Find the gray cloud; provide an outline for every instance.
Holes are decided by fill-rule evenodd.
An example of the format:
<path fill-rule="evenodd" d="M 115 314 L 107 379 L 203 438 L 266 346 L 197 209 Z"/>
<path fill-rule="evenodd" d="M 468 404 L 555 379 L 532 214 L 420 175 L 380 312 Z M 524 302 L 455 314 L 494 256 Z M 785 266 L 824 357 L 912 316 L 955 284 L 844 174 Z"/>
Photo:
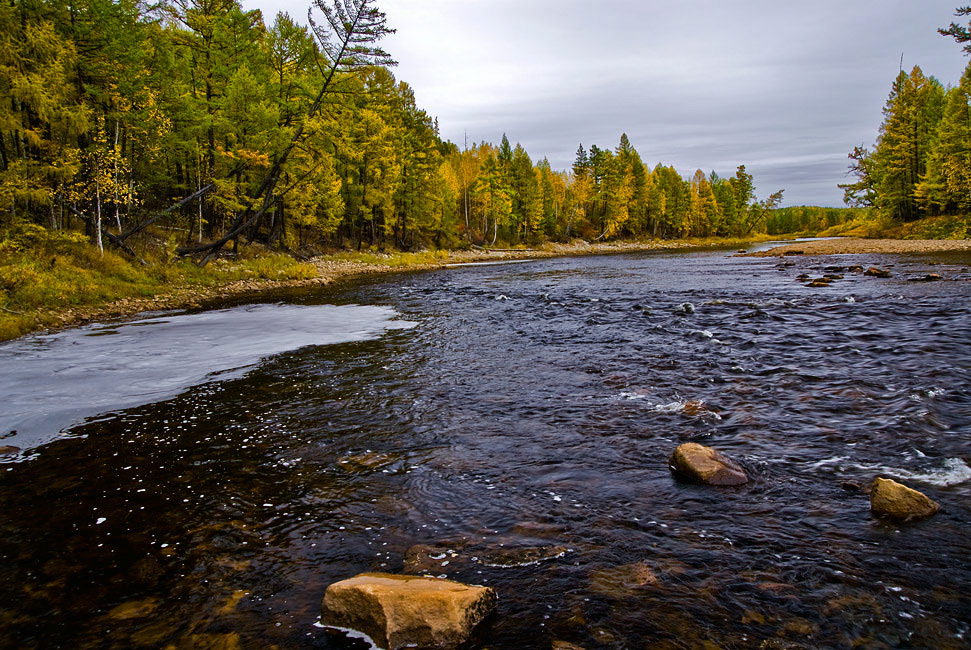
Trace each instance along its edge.
<path fill-rule="evenodd" d="M 624 131 L 649 165 L 660 161 L 690 175 L 697 168 L 729 176 L 740 163 L 753 173 L 761 196 L 785 187 L 787 204 L 841 205 L 842 193 L 835 185 L 845 180 L 846 154 L 856 145 L 874 142 L 889 87 L 899 68 L 901 53 L 907 69 L 916 64 L 945 83 L 957 81 L 966 63 L 959 46 L 935 32 L 953 19 L 954 0 L 818 0 L 809 6 L 774 0 L 699 0 L 695 2 L 606 0 L 596 3 L 573 0 L 387 0 L 379 3 L 398 32 L 385 45 L 401 63 L 395 75 L 413 85 L 419 105 L 440 120 L 443 137 L 456 142 L 498 141 L 503 133 L 524 146 L 536 161 L 547 156 L 555 169 L 569 168 L 578 144 L 614 147 Z M 247 7 L 260 6 L 269 17 L 280 8 L 302 20 L 307 8 L 294 0 L 260 3 L 249 1 Z"/>

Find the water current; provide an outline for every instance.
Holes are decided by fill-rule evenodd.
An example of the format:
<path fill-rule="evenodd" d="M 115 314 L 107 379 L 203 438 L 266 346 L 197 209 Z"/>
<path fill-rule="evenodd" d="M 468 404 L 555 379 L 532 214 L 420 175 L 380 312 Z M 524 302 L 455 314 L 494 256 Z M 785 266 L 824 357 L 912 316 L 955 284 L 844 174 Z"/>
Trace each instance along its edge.
<path fill-rule="evenodd" d="M 23 447 L 0 465 L 0 646 L 14 648 L 359 648 L 315 625 L 326 585 L 364 571 L 419 572 L 494 587 L 500 596 L 498 611 L 476 630 L 469 649 L 549 649 L 555 641 L 596 648 L 971 648 L 971 257 L 963 255 L 751 259 L 709 250 L 558 259 L 394 275 L 269 296 L 262 304 L 165 315 L 18 340 L 1 346 L 0 444 Z M 718 488 L 686 484 L 672 477 L 667 460 L 674 448 L 687 440 L 713 446 L 742 463 L 752 481 L 742 487 Z M 942 512 L 922 523 L 894 524 L 871 517 L 866 487 L 877 476 L 896 477 L 940 502 Z M 797 275 L 842 274 L 829 288 L 807 288 Z M 890 279 L 826 267 L 857 265 L 889 267 Z M 908 282 L 933 271 L 944 281 Z"/>

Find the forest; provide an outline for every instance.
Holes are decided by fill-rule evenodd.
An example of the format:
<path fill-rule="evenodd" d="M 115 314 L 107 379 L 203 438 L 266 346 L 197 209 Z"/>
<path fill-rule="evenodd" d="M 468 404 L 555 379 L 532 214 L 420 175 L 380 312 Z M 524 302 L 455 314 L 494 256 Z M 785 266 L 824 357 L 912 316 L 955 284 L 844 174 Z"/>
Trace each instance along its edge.
<path fill-rule="evenodd" d="M 459 146 L 441 139 L 436 119 L 417 106 L 412 88 L 389 71 L 394 61 L 375 44 L 389 30 L 375 8 L 354 57 L 332 52 L 331 4 L 316 3 L 308 27 L 282 12 L 268 24 L 259 10 L 245 11 L 236 0 L 167 0 L 150 5 L 134 0 L 14 0 L 0 6 L 0 237 L 31 227 L 82 235 L 98 246 L 128 251 L 132 236 L 149 233 L 182 255 L 204 259 L 223 244 L 256 241 L 288 252 L 319 247 L 416 250 L 425 247 L 518 246 L 580 238 L 602 241 L 622 237 L 672 238 L 746 235 L 764 231 L 771 211 L 781 201 L 781 191 L 758 201 L 752 177 L 742 164 L 729 179 L 699 171 L 688 179 L 666 165 L 648 166 L 624 134 L 615 147 L 579 146 L 572 169 L 555 170 L 503 136 L 501 142 Z"/>
<path fill-rule="evenodd" d="M 902 68 L 893 83 L 885 107 L 877 141 L 872 148 L 858 145 L 849 155 L 854 181 L 840 186 L 844 191 L 844 200 L 849 205 L 874 209 L 885 223 L 910 222 L 929 217 L 954 216 L 952 231 L 942 234 L 952 237 L 968 237 L 971 206 L 971 63 L 956 86 L 946 87 L 933 76 L 927 76 L 918 65 L 908 72 Z M 942 35 L 953 37 L 971 55 L 971 35 L 967 27 L 952 22 L 949 26 L 938 30 Z M 956 16 L 971 16 L 971 7 L 958 7 Z"/>

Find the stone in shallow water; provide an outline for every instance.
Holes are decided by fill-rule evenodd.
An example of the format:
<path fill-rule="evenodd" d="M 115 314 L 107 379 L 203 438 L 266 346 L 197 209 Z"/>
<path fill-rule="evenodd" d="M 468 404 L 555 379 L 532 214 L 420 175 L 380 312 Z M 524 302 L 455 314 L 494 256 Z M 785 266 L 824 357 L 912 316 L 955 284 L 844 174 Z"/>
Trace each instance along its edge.
<path fill-rule="evenodd" d="M 403 572 L 411 574 L 440 574 L 445 568 L 454 563 L 459 556 L 455 549 L 461 548 L 461 544 L 448 543 L 431 545 L 419 544 L 412 546 L 405 552 L 403 560 Z"/>
<path fill-rule="evenodd" d="M 114 620 L 120 621 L 146 617 L 150 615 L 157 609 L 159 604 L 157 599 L 153 598 L 149 598 L 143 600 L 127 602 L 117 606 L 108 613 L 108 617 Z"/>
<path fill-rule="evenodd" d="M 680 476 L 690 480 L 710 485 L 725 486 L 732 486 L 747 483 L 748 479 L 743 469 L 739 464 L 713 449 L 696 443 L 685 443 L 678 447 L 670 459 L 670 469 Z"/>
<path fill-rule="evenodd" d="M 484 565 L 494 567 L 519 567 L 535 565 L 547 561 L 562 558 L 571 550 L 567 547 L 559 545 L 551 545 L 547 546 L 496 548 L 485 549 L 482 553 L 481 561 Z"/>
<path fill-rule="evenodd" d="M 874 482 L 870 493 L 871 510 L 875 515 L 901 522 L 914 521 L 932 516 L 940 509 L 940 505 L 922 493 L 889 479 L 877 478 Z"/>
<path fill-rule="evenodd" d="M 323 602 L 321 622 L 326 626 L 350 629 L 365 633 L 380 647 L 390 650 L 407 647 L 443 649 L 454 648 L 467 640 L 473 630 L 496 606 L 497 596 L 491 588 L 467 585 L 449 580 L 378 573 L 365 573 L 328 586 Z"/>
<path fill-rule="evenodd" d="M 876 267 L 869 267 L 864 273 L 864 275 L 873 277 L 884 278 L 888 278 L 892 276 L 889 270 Z"/>
<path fill-rule="evenodd" d="M 658 577 L 651 567 L 645 561 L 636 563 L 596 570 L 590 574 L 590 588 L 593 592 L 620 599 L 637 596 L 641 587 L 657 586 L 660 582 Z"/>
<path fill-rule="evenodd" d="M 579 646 L 566 641 L 560 640 L 553 640 L 551 646 L 551 650 L 584 650 L 583 646 Z"/>
<path fill-rule="evenodd" d="M 943 278 L 941 275 L 934 273 L 928 273 L 927 275 L 909 278 L 908 281 L 913 282 L 931 282 L 943 280 Z"/>

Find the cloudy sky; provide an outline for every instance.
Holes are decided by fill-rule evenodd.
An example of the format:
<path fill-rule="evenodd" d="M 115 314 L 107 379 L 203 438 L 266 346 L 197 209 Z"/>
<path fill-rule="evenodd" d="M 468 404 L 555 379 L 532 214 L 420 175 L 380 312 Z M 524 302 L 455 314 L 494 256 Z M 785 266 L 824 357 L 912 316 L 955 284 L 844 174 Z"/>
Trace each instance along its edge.
<path fill-rule="evenodd" d="M 967 61 L 959 45 L 935 32 L 952 21 L 956 0 L 816 0 L 809 4 L 775 0 L 639 0 L 378 0 L 396 34 L 383 44 L 399 62 L 395 75 L 413 86 L 419 106 L 439 119 L 442 136 L 457 143 L 500 140 L 503 133 L 526 148 L 535 161 L 547 156 L 555 170 L 569 168 L 579 144 L 613 148 L 624 131 L 649 165 L 663 162 L 690 176 L 697 168 L 730 176 L 740 163 L 753 173 L 760 198 L 784 187 L 786 204 L 841 205 L 842 193 L 835 185 L 846 180 L 847 154 L 855 145 L 873 143 L 882 117 L 881 111 L 902 58 L 905 69 L 917 65 L 946 85 L 957 83 Z M 268 23 L 279 9 L 305 22 L 308 0 L 244 0 L 245 7 L 262 9 Z"/>

